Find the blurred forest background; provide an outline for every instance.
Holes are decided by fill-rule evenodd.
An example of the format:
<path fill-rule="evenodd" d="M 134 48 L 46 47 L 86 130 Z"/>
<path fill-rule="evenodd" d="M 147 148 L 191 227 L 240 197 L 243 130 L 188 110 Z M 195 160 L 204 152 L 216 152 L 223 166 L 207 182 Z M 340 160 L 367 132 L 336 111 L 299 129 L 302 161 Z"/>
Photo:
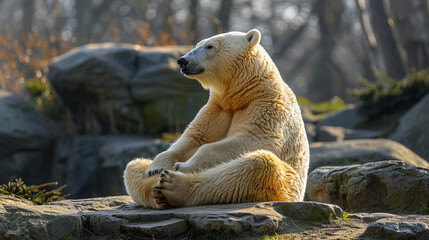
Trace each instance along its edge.
<path fill-rule="evenodd" d="M 152 157 L 168 148 L 168 143 L 176 139 L 206 101 L 208 95 L 195 81 L 186 79 L 179 71 L 175 60 L 200 40 L 222 32 L 245 31 L 256 28 L 262 32 L 262 44 L 274 60 L 284 79 L 298 96 L 310 142 L 339 141 L 350 139 L 390 138 L 403 144 L 425 158 L 429 158 L 426 110 L 418 102 L 429 94 L 429 0 L 161 0 L 0 0 L 0 184 L 18 178 L 31 184 L 53 181 L 68 185 L 72 197 L 102 196 L 124 194 L 122 179 L 123 169 L 130 160 L 137 157 Z M 12 193 L 8 190 L 25 188 L 21 180 L 0 187 L 0 193 Z M 413 114 L 405 125 L 413 129 L 400 130 L 399 118 L 409 111 Z M 112 44 L 85 45 L 107 42 Z"/>
<path fill-rule="evenodd" d="M 26 96 L 25 81 L 37 79 L 43 84 L 48 84 L 47 77 L 49 63 L 51 59 L 75 47 L 88 43 L 114 42 L 138 44 L 148 46 L 179 45 L 195 44 L 200 40 L 218 33 L 234 30 L 247 31 L 252 28 L 258 28 L 263 34 L 262 43 L 277 64 L 286 82 L 293 88 L 297 95 L 304 96 L 313 101 L 326 101 L 337 95 L 347 102 L 354 100 L 347 93 L 347 89 L 359 87 L 361 77 L 373 82 L 376 77 L 372 68 L 380 69 L 393 79 L 402 79 L 411 67 L 418 70 L 429 66 L 429 20 L 427 0 L 357 1 L 331 0 L 144 0 L 0 0 L 0 87 Z"/>

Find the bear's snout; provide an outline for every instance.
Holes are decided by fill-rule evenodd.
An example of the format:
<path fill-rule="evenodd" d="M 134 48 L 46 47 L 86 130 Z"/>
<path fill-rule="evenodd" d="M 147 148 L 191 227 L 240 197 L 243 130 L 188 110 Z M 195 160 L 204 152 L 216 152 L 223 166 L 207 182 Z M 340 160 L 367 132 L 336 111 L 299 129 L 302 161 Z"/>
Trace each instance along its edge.
<path fill-rule="evenodd" d="M 184 57 L 180 57 L 177 61 L 177 62 L 182 70 L 184 68 L 188 65 L 188 62 Z"/>

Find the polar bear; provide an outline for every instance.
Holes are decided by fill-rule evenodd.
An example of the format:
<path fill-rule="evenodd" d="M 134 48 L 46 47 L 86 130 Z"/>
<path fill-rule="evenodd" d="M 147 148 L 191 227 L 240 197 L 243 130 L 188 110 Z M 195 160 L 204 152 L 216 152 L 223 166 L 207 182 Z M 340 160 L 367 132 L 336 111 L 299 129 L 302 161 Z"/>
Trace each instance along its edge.
<path fill-rule="evenodd" d="M 258 30 L 254 29 L 246 33 L 232 32 L 217 35 L 199 42 L 196 47 L 178 60 L 182 73 L 189 78 L 198 80 L 204 88 L 209 89 L 210 95 L 208 102 L 200 111 L 181 136 L 168 150 L 157 155 L 153 161 L 146 159 L 135 159 L 128 164 L 124 173 L 124 180 L 127 192 L 136 203 L 151 208 L 162 209 L 185 206 L 227 203 L 236 203 L 270 201 L 302 201 L 304 196 L 309 160 L 309 147 L 300 110 L 294 93 L 282 79 L 278 70 L 271 58 L 260 44 L 261 35 Z"/>

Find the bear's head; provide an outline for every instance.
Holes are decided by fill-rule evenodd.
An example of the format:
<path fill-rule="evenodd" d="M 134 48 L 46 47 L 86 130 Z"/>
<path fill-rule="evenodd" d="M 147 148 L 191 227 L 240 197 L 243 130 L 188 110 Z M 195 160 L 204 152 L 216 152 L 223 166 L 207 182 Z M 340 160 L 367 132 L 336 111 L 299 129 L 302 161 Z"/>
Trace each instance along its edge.
<path fill-rule="evenodd" d="M 225 86 L 229 80 L 234 78 L 234 74 L 240 71 L 244 66 L 243 61 L 249 61 L 251 55 L 260 45 L 261 34 L 257 29 L 253 29 L 246 33 L 238 32 L 232 32 L 216 35 L 210 38 L 203 40 L 197 44 L 195 48 L 183 56 L 178 59 L 178 63 L 183 74 L 189 78 L 196 79 L 202 84 L 204 88 L 216 88 L 221 85 Z"/>

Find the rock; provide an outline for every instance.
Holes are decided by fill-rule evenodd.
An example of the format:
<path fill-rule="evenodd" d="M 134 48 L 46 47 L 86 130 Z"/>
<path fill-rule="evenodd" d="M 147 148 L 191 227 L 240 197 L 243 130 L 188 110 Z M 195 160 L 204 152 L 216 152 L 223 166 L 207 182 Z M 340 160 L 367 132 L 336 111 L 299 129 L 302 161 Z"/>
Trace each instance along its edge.
<path fill-rule="evenodd" d="M 345 109 L 338 112 L 330 115 L 326 117 L 321 121 L 318 124 L 318 126 L 337 126 L 349 129 L 353 129 L 354 128 L 360 123 L 364 121 L 365 121 L 365 117 L 358 113 L 358 108 L 352 105 L 348 105 Z"/>
<path fill-rule="evenodd" d="M 418 154 L 423 158 L 429 161 L 429 130 L 428 126 L 429 118 L 429 94 L 427 94 L 419 103 L 412 107 L 404 116 L 400 118 L 399 123 L 399 127 L 395 131 L 389 138 L 401 143 Z"/>
<path fill-rule="evenodd" d="M 355 129 L 346 129 L 342 127 L 328 126 L 322 126 L 317 129 L 317 134 L 316 141 L 320 142 L 341 141 L 345 140 L 362 139 L 369 139 L 376 138 L 382 135 L 384 133 L 380 131 L 371 130 Z"/>
<path fill-rule="evenodd" d="M 179 235 L 187 232 L 189 228 L 188 224 L 185 219 L 170 218 L 170 219 L 153 222 L 149 222 L 145 223 L 137 222 L 123 224 L 122 227 L 124 231 L 129 232 L 136 235 L 155 236 L 168 238 L 172 238 Z"/>
<path fill-rule="evenodd" d="M 0 239 L 60 239 L 69 236 L 78 237 L 82 232 L 82 219 L 79 215 L 73 214 L 64 215 L 56 214 L 44 214 L 19 208 L 20 209 L 11 209 L 6 213 L 2 213 L 0 220 L 6 227 L 6 233 L 2 237 L 0 234 Z"/>
<path fill-rule="evenodd" d="M 394 214 L 388 213 L 379 212 L 377 213 L 354 213 L 349 216 L 349 218 L 352 218 L 361 219 L 365 222 L 372 222 L 385 218 L 392 218 L 397 217 L 399 216 Z"/>
<path fill-rule="evenodd" d="M 305 129 L 307 134 L 307 138 L 309 142 L 309 143 L 313 143 L 315 141 L 316 135 L 316 128 L 315 124 L 309 123 L 305 123 Z"/>
<path fill-rule="evenodd" d="M 134 135 L 111 135 L 109 136 L 84 136 L 64 138 L 58 139 L 56 145 L 53 157 L 53 178 L 61 184 L 67 184 L 68 188 L 65 190 L 70 191 L 72 198 L 92 197 L 125 194 L 122 175 L 127 163 L 133 159 L 138 157 L 153 158 L 159 153 L 166 150 L 170 145 L 166 143 L 157 143 L 154 138 Z"/>
<path fill-rule="evenodd" d="M 188 207 L 164 210 L 146 209 L 133 204 L 128 196 L 119 196 L 102 198 L 60 201 L 38 206 L 17 207 L 5 206 L 6 212 L 0 212 L 0 226 L 6 226 L 2 231 L 0 227 L 0 239 L 4 239 L 6 234 L 15 235 L 20 239 L 58 239 L 62 237 L 89 239 L 113 239 L 122 236 L 129 239 L 156 238 L 184 238 L 192 231 L 192 236 L 204 235 L 213 237 L 215 235 L 230 236 L 263 235 L 269 233 L 273 234 L 280 231 L 301 231 L 312 228 L 336 216 L 342 216 L 342 210 L 334 205 L 312 202 L 275 202 L 228 204 Z"/>
<path fill-rule="evenodd" d="M 329 142 L 325 143 L 321 142 L 312 143 L 310 146 L 310 168 L 309 172 L 318 167 L 325 166 L 337 166 L 371 162 L 386 160 L 398 160 L 421 167 L 429 168 L 429 163 L 407 148 L 400 144 L 391 140 L 385 139 L 362 139 L 360 140 L 348 140 L 340 142 Z"/>
<path fill-rule="evenodd" d="M 7 91 L 0 90 L 0 183 L 5 183 L 16 178 L 23 178 L 26 183 L 33 184 L 39 184 L 48 179 L 49 179 L 49 158 L 54 142 L 54 138 L 58 133 L 58 127 L 54 122 L 37 111 L 31 103 Z"/>
<path fill-rule="evenodd" d="M 75 123 L 81 132 L 86 133 L 152 133 L 169 130 L 179 130 L 187 125 L 207 100 L 208 95 L 196 81 L 187 79 L 180 72 L 176 60 L 192 48 L 191 46 L 158 47 L 152 48 L 126 44 L 109 44 L 91 44 L 76 48 L 54 59 L 50 65 L 49 80 L 59 95 L 72 112 Z"/>
<path fill-rule="evenodd" d="M 324 118 L 325 117 L 324 114 L 314 114 L 310 107 L 305 105 L 300 105 L 301 113 L 302 117 L 304 121 L 304 123 L 314 123 L 318 122 Z"/>
<path fill-rule="evenodd" d="M 318 168 L 309 174 L 307 185 L 307 193 L 310 200 L 336 204 L 349 211 L 377 211 L 416 212 L 424 206 L 429 205 L 429 169 L 422 168 L 411 165 L 407 165 L 402 161 L 384 161 L 353 165 L 341 167 L 322 167 Z"/>
<path fill-rule="evenodd" d="M 375 222 L 370 224 L 365 231 L 360 237 L 368 237 L 378 239 L 405 240 L 418 239 L 429 239 L 429 229 L 427 224 L 418 222 L 393 222 L 388 221 L 384 222 Z"/>
<path fill-rule="evenodd" d="M 16 196 L 12 195 L 1 195 L 0 193 L 0 205 L 6 205 L 21 206 L 36 205 L 33 202 L 28 200 L 21 197 Z"/>
<path fill-rule="evenodd" d="M 343 141 L 345 137 L 345 129 L 341 127 L 325 126 L 320 126 L 322 127 L 317 128 L 316 141 L 319 142 L 326 142 L 339 141 Z"/>

